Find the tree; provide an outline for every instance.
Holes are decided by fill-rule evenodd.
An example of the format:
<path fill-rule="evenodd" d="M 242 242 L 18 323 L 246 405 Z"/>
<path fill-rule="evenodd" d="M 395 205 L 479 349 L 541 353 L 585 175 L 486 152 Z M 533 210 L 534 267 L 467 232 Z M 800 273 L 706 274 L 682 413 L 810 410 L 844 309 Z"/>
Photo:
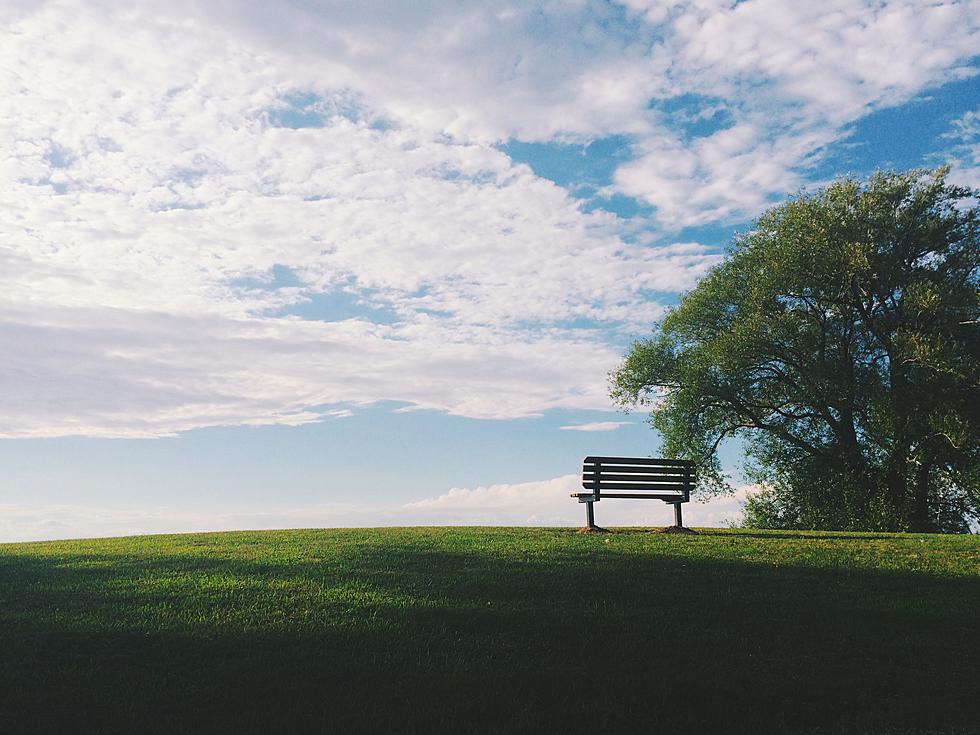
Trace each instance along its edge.
<path fill-rule="evenodd" d="M 619 369 L 611 375 L 612 396 L 622 405 L 650 404 L 652 425 L 662 433 L 665 453 L 698 461 L 706 493 L 729 491 L 716 455 L 720 442 L 737 435 L 745 440 L 748 473 L 766 489 L 747 504 L 745 522 L 769 527 L 947 531 L 963 531 L 980 516 L 980 314 L 977 192 L 947 183 L 947 167 L 931 172 L 878 173 L 863 183 L 847 177 L 812 195 L 804 194 L 763 214 L 753 231 L 735 238 L 726 257 L 656 325 L 653 338 L 634 344 Z"/>

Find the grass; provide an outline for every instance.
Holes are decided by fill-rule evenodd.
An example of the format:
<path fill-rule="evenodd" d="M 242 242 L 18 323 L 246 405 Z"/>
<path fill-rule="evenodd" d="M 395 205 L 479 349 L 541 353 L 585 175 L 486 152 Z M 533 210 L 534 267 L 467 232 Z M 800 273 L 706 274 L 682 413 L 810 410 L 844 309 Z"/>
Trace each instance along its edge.
<path fill-rule="evenodd" d="M 245 532 L 0 545 L 0 732 L 580 732 L 664 732 L 977 733 L 980 694 L 980 545 L 976 537 L 706 530 L 693 537 L 626 531 L 606 536 L 583 536 L 563 529 L 408 529 Z"/>

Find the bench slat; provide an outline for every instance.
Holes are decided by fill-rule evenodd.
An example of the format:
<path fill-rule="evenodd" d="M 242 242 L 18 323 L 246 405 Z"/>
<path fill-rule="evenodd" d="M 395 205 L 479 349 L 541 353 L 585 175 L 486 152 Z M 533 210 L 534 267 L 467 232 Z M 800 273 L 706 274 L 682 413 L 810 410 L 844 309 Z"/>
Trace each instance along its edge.
<path fill-rule="evenodd" d="M 606 457 L 598 456 L 589 456 L 584 459 L 584 464 L 600 464 L 604 467 L 608 465 L 637 465 L 671 467 L 693 467 L 693 463 L 689 460 L 677 460 L 667 459 L 645 458 Z"/>
<path fill-rule="evenodd" d="M 642 499 L 651 499 L 669 501 L 682 501 L 684 497 L 683 494 L 677 493 L 604 493 L 600 496 L 602 499 L 611 498 Z M 591 493 L 571 493 L 570 496 L 575 498 L 594 497 Z"/>
<path fill-rule="evenodd" d="M 647 499 L 670 500 L 682 501 L 684 498 L 683 494 L 676 493 L 662 494 L 656 494 L 644 493 L 640 494 L 626 493 L 603 493 L 600 497 L 604 499 L 609 498 Z"/>
<path fill-rule="evenodd" d="M 599 476 L 602 481 L 611 480 L 636 481 L 682 482 L 692 476 L 679 474 L 652 474 L 648 472 L 640 473 L 621 473 L 617 470 L 612 470 L 609 472 L 602 471 Z M 583 480 L 595 480 L 598 473 L 590 472 L 583 472 Z"/>
<path fill-rule="evenodd" d="M 648 483 L 626 482 L 606 482 L 604 479 L 599 485 L 601 494 L 605 495 L 607 490 L 646 490 L 657 491 L 684 492 L 686 488 L 685 484 L 675 483 Z M 595 482 L 588 482 L 582 481 L 582 487 L 593 491 Z"/>
<path fill-rule="evenodd" d="M 636 466 L 595 465 L 586 464 L 582 467 L 584 473 L 594 473 L 598 468 L 603 474 L 612 473 L 651 474 L 676 475 L 681 476 L 694 473 L 694 468 L 670 467 Z"/>
<path fill-rule="evenodd" d="M 657 478 L 640 477 L 628 475 L 615 475 L 609 476 L 603 475 L 599 481 L 600 488 L 612 487 L 616 483 L 622 483 L 639 484 L 653 488 L 670 486 L 671 488 L 693 486 L 693 482 L 687 483 L 683 479 Z M 595 486 L 597 480 L 593 477 L 583 477 L 582 482 L 583 487 L 591 488 Z"/>

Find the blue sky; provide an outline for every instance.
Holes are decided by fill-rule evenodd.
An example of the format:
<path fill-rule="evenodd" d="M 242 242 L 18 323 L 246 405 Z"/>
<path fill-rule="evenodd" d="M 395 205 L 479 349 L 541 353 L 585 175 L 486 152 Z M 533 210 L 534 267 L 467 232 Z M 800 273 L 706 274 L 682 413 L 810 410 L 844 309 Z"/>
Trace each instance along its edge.
<path fill-rule="evenodd" d="M 0 178 L 0 541 L 205 529 L 438 523 L 579 524 L 581 509 L 569 497 L 581 457 L 589 453 L 651 454 L 659 447 L 642 411 L 623 415 L 608 400 L 606 377 L 629 347 L 719 259 L 734 232 L 747 229 L 764 208 L 846 173 L 862 177 L 877 169 L 952 165 L 954 181 L 980 186 L 980 9 L 975 2 L 744 2 L 635 0 L 565 3 L 208 2 L 148 0 L 133 11 L 109 2 L 19 0 L 0 9 Z M 688 522 L 714 526 L 736 518 L 745 493 L 737 444 L 722 455 L 739 493 L 689 508 Z M 599 514 L 603 523 L 667 524 L 671 513 L 661 504 L 609 503 Z"/>

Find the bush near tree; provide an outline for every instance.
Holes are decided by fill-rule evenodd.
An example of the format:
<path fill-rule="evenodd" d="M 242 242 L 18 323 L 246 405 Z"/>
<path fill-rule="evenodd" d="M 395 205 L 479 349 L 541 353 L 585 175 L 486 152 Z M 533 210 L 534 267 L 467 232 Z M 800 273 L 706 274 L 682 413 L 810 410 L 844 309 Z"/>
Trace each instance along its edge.
<path fill-rule="evenodd" d="M 978 288 L 980 192 L 948 183 L 946 167 L 933 171 L 879 172 L 865 182 L 843 177 L 824 190 L 799 196 L 764 213 L 752 231 L 736 237 L 725 258 L 656 325 L 653 338 L 634 344 L 619 369 L 611 375 L 611 394 L 622 406 L 650 405 L 652 425 L 662 434 L 666 454 L 698 461 L 704 490 L 709 494 L 730 491 L 718 460 L 717 447 L 728 438 L 742 437 L 746 450 L 748 476 L 765 488 L 747 502 L 743 523 L 758 527 L 869 530 L 965 532 L 980 516 L 980 299 Z"/>

